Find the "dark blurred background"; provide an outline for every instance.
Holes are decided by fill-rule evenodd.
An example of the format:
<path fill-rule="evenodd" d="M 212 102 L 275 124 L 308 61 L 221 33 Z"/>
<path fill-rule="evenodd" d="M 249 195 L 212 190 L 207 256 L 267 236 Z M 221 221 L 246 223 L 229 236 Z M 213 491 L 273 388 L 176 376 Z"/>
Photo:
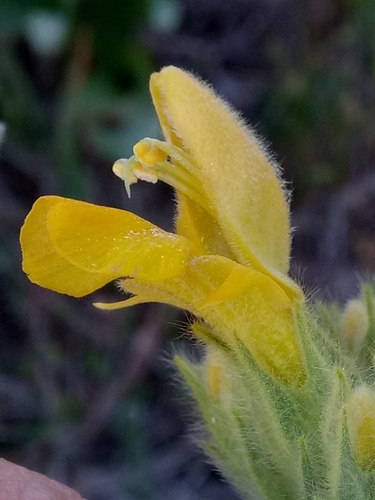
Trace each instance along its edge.
<path fill-rule="evenodd" d="M 151 305 L 109 313 L 97 311 L 91 304 L 95 300 L 117 300 L 116 289 L 111 285 L 88 298 L 77 300 L 49 292 L 29 283 L 21 270 L 18 236 L 23 219 L 38 195 L 58 194 L 134 211 L 167 229 L 172 229 L 173 195 L 168 186 L 139 184 L 132 191 L 132 200 L 128 200 L 122 183 L 110 172 L 113 160 L 131 155 L 133 143 L 144 137 L 161 135 L 148 91 L 149 74 L 170 63 L 192 71 L 210 82 L 266 138 L 293 188 L 293 215 L 294 237 L 292 273 L 302 279 L 310 293 L 343 302 L 357 293 L 360 278 L 369 278 L 375 269 L 375 2 L 369 0 L 28 0 L 0 0 L 0 119 L 7 126 L 1 150 L 0 190 L 0 455 L 71 485 L 89 500 L 205 500 L 236 499 L 236 495 L 206 463 L 187 435 L 191 414 L 183 402 L 166 360 L 172 339 L 186 350 L 196 350 L 184 334 L 185 313 Z"/>

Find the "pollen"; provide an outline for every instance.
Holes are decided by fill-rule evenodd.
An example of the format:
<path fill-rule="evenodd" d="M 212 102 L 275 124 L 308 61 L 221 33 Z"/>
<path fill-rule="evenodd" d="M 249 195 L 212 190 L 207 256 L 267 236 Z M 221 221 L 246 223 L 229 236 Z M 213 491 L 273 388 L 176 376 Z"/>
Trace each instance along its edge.
<path fill-rule="evenodd" d="M 153 166 L 158 163 L 166 161 L 167 157 L 167 154 L 159 148 L 158 148 L 153 139 L 145 138 L 136 144 L 133 149 L 135 155 L 142 164 L 146 166 Z"/>

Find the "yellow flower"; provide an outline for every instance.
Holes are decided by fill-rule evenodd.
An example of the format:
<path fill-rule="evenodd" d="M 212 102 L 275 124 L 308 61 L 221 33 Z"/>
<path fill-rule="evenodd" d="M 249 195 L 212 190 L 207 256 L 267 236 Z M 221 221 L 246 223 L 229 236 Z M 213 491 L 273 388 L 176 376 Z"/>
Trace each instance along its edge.
<path fill-rule="evenodd" d="M 204 84 L 189 74 L 174 67 L 168 67 L 151 76 L 150 86 L 153 99 L 166 142 L 145 138 L 134 146 L 134 156 L 127 160 L 119 160 L 113 167 L 115 173 L 124 180 L 129 195 L 131 184 L 140 180 L 151 182 L 161 180 L 176 188 L 177 203 L 176 234 L 168 233 L 131 213 L 53 196 L 41 197 L 34 205 L 21 231 L 21 243 L 23 251 L 23 268 L 33 282 L 56 291 L 79 297 L 89 294 L 112 280 L 119 279 L 122 289 L 132 294 L 132 298 L 113 304 L 95 304 L 102 309 L 114 309 L 150 301 L 166 303 L 189 310 L 209 324 L 215 335 L 232 347 L 238 338 L 243 342 L 261 367 L 281 380 L 300 383 L 304 378 L 303 364 L 295 332 L 293 302 L 302 299 L 302 291 L 288 276 L 290 249 L 289 209 L 277 168 L 270 160 L 254 135 L 227 105 Z"/>

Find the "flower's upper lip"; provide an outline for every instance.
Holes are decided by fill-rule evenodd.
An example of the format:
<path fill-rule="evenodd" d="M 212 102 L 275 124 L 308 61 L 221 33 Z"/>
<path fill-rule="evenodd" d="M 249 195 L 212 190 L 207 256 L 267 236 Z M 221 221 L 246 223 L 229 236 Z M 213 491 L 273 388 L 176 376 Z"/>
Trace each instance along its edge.
<path fill-rule="evenodd" d="M 205 190 L 216 212 L 216 220 L 237 261 L 246 266 L 250 266 L 273 277 L 290 295 L 301 296 L 300 288 L 287 277 L 290 255 L 290 241 L 289 208 L 277 170 L 252 132 L 207 86 L 183 71 L 174 67 L 168 67 L 152 75 L 150 81 L 150 88 L 155 108 L 166 140 L 188 152 L 199 167 Z"/>
<path fill-rule="evenodd" d="M 167 140 L 189 152 L 199 166 L 208 192 L 212 194 L 220 223 L 228 241 L 232 241 L 236 247 L 239 233 L 255 258 L 267 266 L 286 274 L 289 267 L 290 239 L 288 206 L 275 171 L 255 138 L 232 111 L 208 89 L 186 73 L 174 67 L 168 67 L 151 76 L 150 85 L 154 103 L 162 128 Z M 247 252 L 242 248 L 233 248 L 240 261 L 248 260 Z"/>

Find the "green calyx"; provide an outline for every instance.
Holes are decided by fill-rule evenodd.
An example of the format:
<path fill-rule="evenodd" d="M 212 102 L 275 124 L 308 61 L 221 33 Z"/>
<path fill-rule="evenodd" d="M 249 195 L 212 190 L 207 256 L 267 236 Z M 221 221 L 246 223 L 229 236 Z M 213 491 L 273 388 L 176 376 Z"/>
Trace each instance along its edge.
<path fill-rule="evenodd" d="M 306 382 L 302 385 L 290 385 L 282 383 L 259 368 L 246 347 L 238 340 L 237 350 L 221 345 L 205 325 L 194 325 L 193 329 L 203 331 L 207 350 L 205 360 L 195 364 L 179 356 L 175 358 L 176 365 L 196 402 L 205 431 L 199 438 L 202 447 L 229 480 L 234 484 L 245 499 L 277 500 L 281 499 L 296 500 L 371 500 L 375 494 L 374 472 L 375 458 L 375 397 L 374 380 L 373 313 L 374 293 L 372 287 L 365 285 L 361 299 L 369 317 L 367 334 L 362 337 L 361 344 L 353 352 L 349 349 L 343 332 L 346 310 L 341 311 L 336 307 L 320 306 L 311 311 L 306 304 L 299 305 L 296 312 L 299 339 L 304 355 Z"/>

